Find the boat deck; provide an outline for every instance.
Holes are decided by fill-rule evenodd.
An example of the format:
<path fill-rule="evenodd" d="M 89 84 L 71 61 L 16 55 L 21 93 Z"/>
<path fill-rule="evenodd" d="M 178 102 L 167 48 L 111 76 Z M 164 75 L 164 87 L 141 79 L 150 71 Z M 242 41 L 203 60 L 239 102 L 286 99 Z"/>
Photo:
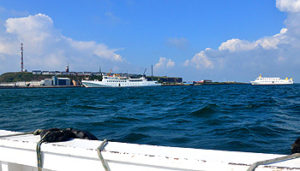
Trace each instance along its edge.
<path fill-rule="evenodd" d="M 250 165 L 258 161 L 276 158 L 284 155 L 243 152 L 226 151 L 185 148 L 135 144 L 112 142 L 109 141 L 102 152 L 103 157 L 108 164 L 111 171 L 127 170 L 134 171 L 180 171 L 178 170 L 189 171 L 199 170 L 206 171 L 246 171 Z M 99 158 L 96 150 L 103 141 L 90 140 L 74 139 L 70 141 L 55 143 L 43 143 L 41 147 L 43 163 L 43 170 L 81 171 L 86 170 L 90 171 L 97 170 L 105 170 Z M 32 134 L 10 137 L 0 138 L 0 171 L 30 171 L 37 170 L 37 165 L 36 144 L 41 138 Z M 286 161 L 258 167 L 257 171 L 292 171 L 300 170 L 300 158 Z M 0 130 L 0 136 L 17 133 L 9 131 Z"/>

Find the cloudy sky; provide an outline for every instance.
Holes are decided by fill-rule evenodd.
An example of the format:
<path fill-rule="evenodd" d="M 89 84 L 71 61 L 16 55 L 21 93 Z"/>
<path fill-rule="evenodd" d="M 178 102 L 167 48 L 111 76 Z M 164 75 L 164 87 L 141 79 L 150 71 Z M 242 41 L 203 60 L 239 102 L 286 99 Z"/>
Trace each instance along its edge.
<path fill-rule="evenodd" d="M 182 77 L 187 81 L 193 80 L 210 79 L 217 81 L 240 81 L 247 82 L 256 78 L 260 73 L 266 76 L 293 77 L 296 82 L 300 82 L 300 0 L 214 0 L 206 1 L 192 0 L 188 1 L 182 0 L 110 0 L 66 1 L 53 0 L 49 1 L 33 0 L 20 1 L 14 0 L 0 1 L 0 73 L 20 71 L 20 42 L 24 43 L 24 65 L 27 70 L 54 70 L 63 71 L 66 65 L 70 65 L 70 71 L 98 71 L 100 66 L 103 71 L 138 73 L 143 73 L 145 68 L 149 68 L 146 74 L 150 75 L 150 66 L 154 65 L 154 74 L 164 76 L 177 76 Z"/>

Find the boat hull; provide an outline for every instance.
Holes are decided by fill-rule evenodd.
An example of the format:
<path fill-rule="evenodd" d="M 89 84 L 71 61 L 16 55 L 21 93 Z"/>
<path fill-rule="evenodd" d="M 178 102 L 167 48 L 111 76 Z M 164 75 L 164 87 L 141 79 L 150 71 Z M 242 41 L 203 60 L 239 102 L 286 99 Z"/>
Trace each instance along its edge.
<path fill-rule="evenodd" d="M 246 171 L 252 164 L 257 162 L 286 156 L 285 155 L 242 152 L 198 149 L 149 145 L 122 143 L 109 141 L 106 145 L 102 146 L 104 141 L 77 139 L 73 139 L 69 141 L 49 143 L 43 143 L 41 150 L 43 171 L 55 170 L 64 171 L 78 171 L 89 170 L 87 171 L 102 170 L 121 171 L 125 170 L 136 171 L 192 171 L 200 170 L 205 171 Z M 37 170 L 36 145 L 40 140 L 40 136 L 30 134 L 24 135 L 0 138 L 0 171 L 29 171 Z M 300 157 L 292 160 L 278 162 L 268 165 L 259 166 L 256 171 L 300 171 Z M 5 136 L 22 132 L 15 132 L 0 130 L 0 136 Z M 97 154 L 97 150 L 101 144 L 101 152 Z M 98 154 L 101 154 L 102 158 L 100 160 Z"/>
<path fill-rule="evenodd" d="M 292 82 L 285 82 L 271 83 L 273 82 L 267 83 L 263 83 L 259 82 L 251 81 L 251 85 L 291 85 L 294 83 Z"/>
<path fill-rule="evenodd" d="M 153 81 L 143 82 L 135 83 L 121 82 L 104 83 L 100 81 L 82 81 L 83 86 L 88 88 L 97 87 L 141 87 L 156 86 L 160 86 L 162 85 Z"/>

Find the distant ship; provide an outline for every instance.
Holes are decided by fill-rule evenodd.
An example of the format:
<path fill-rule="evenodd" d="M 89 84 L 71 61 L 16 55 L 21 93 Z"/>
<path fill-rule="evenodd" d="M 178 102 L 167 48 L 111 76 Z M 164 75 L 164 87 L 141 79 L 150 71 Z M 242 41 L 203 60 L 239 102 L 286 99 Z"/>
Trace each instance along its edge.
<path fill-rule="evenodd" d="M 281 79 L 278 77 L 262 77 L 261 73 L 258 78 L 254 81 L 251 81 L 251 84 L 254 85 L 284 85 L 293 84 L 293 80 L 291 77 L 290 80 L 287 76 L 285 79 Z"/>
<path fill-rule="evenodd" d="M 82 84 L 86 87 L 136 87 L 155 86 L 161 86 L 161 84 L 156 81 L 149 81 L 143 76 L 139 78 L 135 78 L 123 77 L 116 75 L 111 76 L 107 75 L 108 76 L 103 76 L 102 80 L 82 80 Z"/>

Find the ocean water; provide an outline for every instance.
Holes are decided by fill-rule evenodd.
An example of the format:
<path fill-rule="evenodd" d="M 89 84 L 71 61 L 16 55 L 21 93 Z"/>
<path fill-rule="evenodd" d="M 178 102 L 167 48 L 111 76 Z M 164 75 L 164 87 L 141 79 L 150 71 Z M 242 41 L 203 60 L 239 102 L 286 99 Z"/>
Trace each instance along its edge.
<path fill-rule="evenodd" d="M 262 86 L 240 85 L 214 85 L 192 86 L 157 87 L 125 88 L 63 88 L 7 89 L 0 89 L 0 129 L 16 131 L 32 131 L 39 128 L 65 128 L 70 127 L 89 131 L 100 139 L 106 138 L 111 141 L 158 145 L 207 149 L 285 154 L 289 154 L 291 145 L 300 135 L 300 84 L 285 86 Z"/>

